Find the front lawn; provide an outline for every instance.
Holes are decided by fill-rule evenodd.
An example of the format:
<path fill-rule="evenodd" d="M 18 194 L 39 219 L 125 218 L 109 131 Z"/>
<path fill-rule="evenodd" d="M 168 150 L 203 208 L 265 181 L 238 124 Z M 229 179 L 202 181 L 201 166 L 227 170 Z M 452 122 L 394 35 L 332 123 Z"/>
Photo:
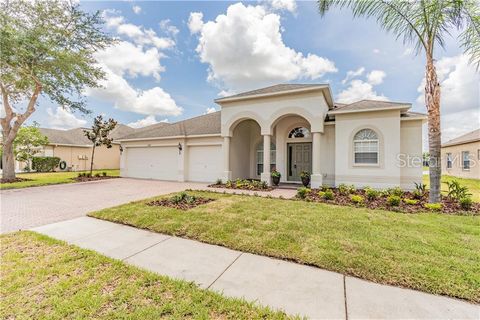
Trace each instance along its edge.
<path fill-rule="evenodd" d="M 47 173 L 24 173 L 16 174 L 17 178 L 30 179 L 25 181 L 9 183 L 0 183 L 0 189 L 13 189 L 56 184 L 73 183 L 77 181 L 71 179 L 78 176 L 79 172 L 49 172 Z M 107 172 L 108 176 L 119 176 L 119 169 L 107 169 L 105 170 L 94 170 L 94 174 L 97 173 Z"/>
<path fill-rule="evenodd" d="M 266 308 L 261 308 L 240 300 L 227 298 L 215 293 L 200 289 L 194 284 L 157 275 L 103 256 L 92 251 L 84 250 L 32 232 L 19 232 L 0 236 L 1 244 L 0 265 L 1 269 L 0 286 L 1 297 L 0 319 L 156 319 L 165 318 L 182 319 L 186 318 L 197 319 L 213 318 L 218 319 L 264 319 L 281 319 L 286 317 L 283 313 L 270 311 Z"/>
<path fill-rule="evenodd" d="M 307 202 L 206 192 L 189 192 L 189 194 L 217 200 L 188 210 L 146 205 L 154 199 L 149 199 L 91 213 L 91 216 L 168 234 L 184 237 L 248 252 L 292 260 L 382 283 L 407 287 L 427 292 L 461 298 L 474 302 L 480 303 L 480 216 L 456 216 L 432 213 L 408 214 Z"/>
<path fill-rule="evenodd" d="M 468 187 L 469 191 L 472 195 L 472 200 L 476 202 L 480 202 L 480 179 L 472 179 L 460 178 L 446 175 L 442 175 L 442 180 L 441 189 L 443 194 L 447 194 L 448 188 L 446 183 L 451 181 L 456 180 L 463 186 Z M 423 183 L 427 185 L 427 188 L 429 188 L 429 175 L 423 175 Z"/>

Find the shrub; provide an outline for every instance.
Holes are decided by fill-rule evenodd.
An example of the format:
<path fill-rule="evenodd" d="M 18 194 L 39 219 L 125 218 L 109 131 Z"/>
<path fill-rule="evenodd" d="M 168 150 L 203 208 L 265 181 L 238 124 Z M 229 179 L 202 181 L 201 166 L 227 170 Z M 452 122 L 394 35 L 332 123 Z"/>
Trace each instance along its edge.
<path fill-rule="evenodd" d="M 102 176 L 105 177 L 107 176 L 107 172 L 102 172 Z"/>
<path fill-rule="evenodd" d="M 414 198 L 417 199 L 421 199 L 423 198 L 424 194 L 422 191 L 415 189 L 412 193 Z"/>
<path fill-rule="evenodd" d="M 454 180 L 450 182 L 447 181 L 446 183 L 448 187 L 448 197 L 452 198 L 453 199 L 458 200 L 469 197 L 472 195 L 468 192 L 468 188 L 465 186 L 461 186 L 459 182 L 456 180 Z"/>
<path fill-rule="evenodd" d="M 316 194 L 321 198 L 324 198 L 325 192 L 324 191 L 320 191 Z"/>
<path fill-rule="evenodd" d="M 308 194 L 310 194 L 311 191 L 312 190 L 306 187 L 301 187 L 297 189 L 297 197 L 301 199 L 305 199 L 306 198 Z"/>
<path fill-rule="evenodd" d="M 463 197 L 465 198 L 461 198 L 459 201 L 461 208 L 465 210 L 470 210 L 472 206 L 473 202 L 471 198 L 469 197 Z"/>
<path fill-rule="evenodd" d="M 306 178 L 310 178 L 310 173 L 307 171 L 302 171 L 300 174 L 300 178 L 302 179 Z"/>
<path fill-rule="evenodd" d="M 80 174 L 79 172 L 77 176 L 80 177 L 84 177 L 85 175 L 85 173 L 80 172 Z"/>
<path fill-rule="evenodd" d="M 339 193 L 343 195 L 346 195 L 354 193 L 356 190 L 355 186 L 353 185 L 348 185 L 341 183 L 338 187 Z"/>
<path fill-rule="evenodd" d="M 424 204 L 424 207 L 429 210 L 434 211 L 440 211 L 442 208 L 442 203 L 428 203 Z"/>
<path fill-rule="evenodd" d="M 321 191 L 325 191 L 330 190 L 330 186 L 326 185 L 323 185 L 320 187 Z"/>
<path fill-rule="evenodd" d="M 87 173 L 85 173 L 84 176 L 86 177 L 90 177 L 93 175 L 89 172 Z"/>
<path fill-rule="evenodd" d="M 325 200 L 334 200 L 334 194 L 332 190 L 328 189 L 329 190 L 324 191 L 324 195 L 323 196 Z"/>
<path fill-rule="evenodd" d="M 426 185 L 422 183 L 420 183 L 414 182 L 415 186 L 415 190 L 422 194 L 422 195 L 426 193 Z"/>
<path fill-rule="evenodd" d="M 387 194 L 390 195 L 396 196 L 398 197 L 402 197 L 403 195 L 403 190 L 399 187 L 394 187 L 396 188 L 391 188 L 387 189 Z"/>
<path fill-rule="evenodd" d="M 276 170 L 273 170 L 271 173 L 271 177 L 274 178 L 279 178 L 281 177 L 281 173 Z"/>
<path fill-rule="evenodd" d="M 388 195 L 387 201 L 388 205 L 393 206 L 399 206 L 401 202 L 401 197 L 396 195 L 390 195 L 389 197 Z"/>
<path fill-rule="evenodd" d="M 60 158 L 56 157 L 33 157 L 32 160 L 32 169 L 33 169 L 39 172 L 47 172 L 54 171 L 54 169 L 58 166 L 60 162 Z"/>
<path fill-rule="evenodd" d="M 416 205 L 418 202 L 418 200 L 412 199 L 406 199 L 402 200 L 405 201 L 403 202 L 409 205 Z"/>
<path fill-rule="evenodd" d="M 350 198 L 353 203 L 358 205 L 362 205 L 364 202 L 364 198 L 360 195 L 351 195 Z"/>
<path fill-rule="evenodd" d="M 95 173 L 94 177 L 95 175 L 95 177 L 99 177 L 102 175 L 99 173 Z"/>
<path fill-rule="evenodd" d="M 377 199 L 380 193 L 380 192 L 374 189 L 368 188 L 365 189 L 365 194 L 368 200 L 373 200 Z"/>

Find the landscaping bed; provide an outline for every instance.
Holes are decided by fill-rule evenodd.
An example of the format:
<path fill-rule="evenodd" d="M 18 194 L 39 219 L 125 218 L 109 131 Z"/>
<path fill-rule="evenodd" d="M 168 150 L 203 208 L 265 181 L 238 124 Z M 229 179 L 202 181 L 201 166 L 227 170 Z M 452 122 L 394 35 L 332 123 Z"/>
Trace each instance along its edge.
<path fill-rule="evenodd" d="M 428 211 L 439 212 L 449 214 L 471 214 L 476 215 L 480 214 L 480 203 L 473 202 L 469 203 L 464 203 L 450 196 L 441 196 L 441 203 L 435 204 L 429 204 L 428 193 L 421 191 L 419 192 L 403 191 L 397 188 L 380 191 L 369 189 L 356 189 L 352 186 L 341 185 L 339 188 L 334 188 L 326 187 L 319 189 L 300 188 L 297 192 L 297 198 L 307 201 L 320 202 L 336 205 L 363 207 L 374 209 L 380 209 L 408 213 L 415 213 Z"/>
<path fill-rule="evenodd" d="M 208 186 L 208 187 L 215 188 L 240 189 L 239 190 L 262 191 L 270 191 L 275 188 L 268 186 L 268 184 L 264 182 L 258 180 L 248 179 L 237 179 L 235 180 L 229 180 L 224 184 L 220 179 L 215 183 Z"/>
<path fill-rule="evenodd" d="M 185 211 L 169 207 L 154 207 L 147 204 L 153 201 L 164 199 L 165 196 L 139 201 L 91 213 L 90 216 L 171 235 L 193 239 L 242 251 L 284 259 L 319 267 L 379 283 L 410 288 L 436 294 L 440 294 L 480 303 L 480 215 L 455 215 L 427 212 L 420 214 L 406 214 L 378 209 L 372 210 L 366 207 L 340 206 L 317 202 L 296 201 L 255 196 L 239 195 L 200 191 L 188 191 L 188 195 L 216 199 L 211 202 Z"/>
<path fill-rule="evenodd" d="M 0 260 L 1 275 L 0 280 L 0 319 L 227 319 L 281 319 L 290 318 L 281 312 L 274 312 L 269 309 L 238 299 L 227 298 L 217 293 L 201 289 L 191 282 L 181 281 L 158 275 L 87 250 L 31 232 L 26 231 L 1 235 Z"/>
<path fill-rule="evenodd" d="M 83 182 L 94 181 L 110 179 L 119 178 L 118 176 L 109 176 L 96 175 L 92 176 L 78 176 L 71 179 L 74 180 L 77 182 Z"/>
<path fill-rule="evenodd" d="M 214 199 L 201 197 L 190 195 L 184 192 L 180 193 L 180 194 L 164 199 L 155 200 L 147 203 L 147 205 L 152 206 L 157 206 L 168 207 L 182 210 L 186 210 L 194 208 L 200 205 L 208 203 L 215 200 Z"/>
<path fill-rule="evenodd" d="M 5 184 L 16 183 L 22 182 L 31 181 L 31 179 L 21 178 L 17 177 L 13 179 L 5 179 L 1 178 L 0 181 L 1 184 Z"/>

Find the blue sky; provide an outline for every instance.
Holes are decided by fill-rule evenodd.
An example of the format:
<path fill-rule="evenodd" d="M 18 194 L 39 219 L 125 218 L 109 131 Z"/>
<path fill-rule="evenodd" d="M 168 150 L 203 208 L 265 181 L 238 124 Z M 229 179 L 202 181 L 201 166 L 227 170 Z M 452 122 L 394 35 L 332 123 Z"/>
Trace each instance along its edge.
<path fill-rule="evenodd" d="M 330 83 L 336 101 L 353 101 L 365 98 L 410 102 L 416 111 L 425 112 L 420 91 L 424 70 L 423 55 L 415 56 L 411 44 L 404 44 L 379 28 L 375 21 L 361 18 L 354 19 L 348 10 L 328 12 L 323 18 L 318 14 L 315 1 L 274 0 L 269 2 L 179 1 L 163 1 L 81 2 L 82 9 L 90 11 L 103 10 L 107 22 L 105 30 L 120 40 L 118 46 L 97 55 L 100 65 L 108 71 L 104 90 L 86 90 L 88 105 L 94 114 L 104 114 L 126 124 L 137 126 L 163 121 L 172 122 L 220 109 L 212 100 L 223 95 L 277 83 Z M 458 47 L 455 38 L 447 40 L 446 50 L 439 49 L 436 55 L 444 96 L 442 125 L 445 140 L 479 127 L 479 76 Z M 88 125 L 92 117 L 66 111 L 42 99 L 38 111 L 32 118 L 45 127 L 68 128 Z"/>

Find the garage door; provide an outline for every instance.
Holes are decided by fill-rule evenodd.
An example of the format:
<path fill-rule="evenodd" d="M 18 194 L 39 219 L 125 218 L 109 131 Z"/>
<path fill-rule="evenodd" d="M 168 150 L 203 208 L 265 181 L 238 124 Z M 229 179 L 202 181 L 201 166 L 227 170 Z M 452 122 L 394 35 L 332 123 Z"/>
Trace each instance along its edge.
<path fill-rule="evenodd" d="M 167 180 L 178 180 L 178 151 L 177 147 L 142 147 L 134 148 L 127 148 L 126 164 L 128 177 Z"/>
<path fill-rule="evenodd" d="M 208 182 L 212 182 L 221 177 L 223 164 L 222 159 L 222 153 L 221 146 L 190 146 L 188 149 L 188 181 Z"/>

